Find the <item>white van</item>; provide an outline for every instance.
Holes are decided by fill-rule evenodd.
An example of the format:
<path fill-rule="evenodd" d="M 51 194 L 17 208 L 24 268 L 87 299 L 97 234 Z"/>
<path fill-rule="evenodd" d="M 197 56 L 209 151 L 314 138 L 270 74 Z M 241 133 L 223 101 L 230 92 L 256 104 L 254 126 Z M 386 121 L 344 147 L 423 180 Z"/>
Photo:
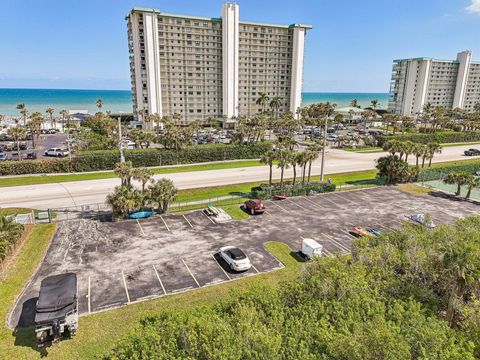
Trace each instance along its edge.
<path fill-rule="evenodd" d="M 322 255 L 322 250 L 323 248 L 321 244 L 317 243 L 314 239 L 306 238 L 307 239 L 303 239 L 301 253 L 308 259 L 312 259 L 316 257 L 321 257 Z"/>

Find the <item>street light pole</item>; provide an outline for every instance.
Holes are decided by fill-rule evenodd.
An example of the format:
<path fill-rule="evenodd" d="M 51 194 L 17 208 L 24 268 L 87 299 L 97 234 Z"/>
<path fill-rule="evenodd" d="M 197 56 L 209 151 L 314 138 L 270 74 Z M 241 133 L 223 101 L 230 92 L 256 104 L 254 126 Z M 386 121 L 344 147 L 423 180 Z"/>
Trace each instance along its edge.
<path fill-rule="evenodd" d="M 321 182 L 324 182 L 324 168 L 325 158 L 326 142 L 327 132 L 328 120 L 328 116 L 326 116 L 325 119 L 324 135 L 323 140 L 323 145 L 321 161 Z"/>
<path fill-rule="evenodd" d="M 122 144 L 122 138 L 121 121 L 121 117 L 118 117 L 118 125 L 119 143 L 120 161 L 122 163 L 126 162 L 125 161 L 125 159 Z"/>

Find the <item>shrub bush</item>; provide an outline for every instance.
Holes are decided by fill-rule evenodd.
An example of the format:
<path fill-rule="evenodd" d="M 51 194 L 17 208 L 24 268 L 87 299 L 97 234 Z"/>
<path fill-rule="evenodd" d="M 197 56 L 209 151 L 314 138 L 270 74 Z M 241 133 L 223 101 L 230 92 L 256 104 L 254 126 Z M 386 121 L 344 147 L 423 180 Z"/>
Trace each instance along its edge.
<path fill-rule="evenodd" d="M 391 136 L 379 135 L 376 136 L 378 146 L 382 147 L 384 143 L 390 140 L 407 141 L 411 141 L 415 143 L 423 143 L 425 144 L 431 142 L 448 143 L 467 142 L 480 141 L 480 131 L 458 132 L 448 131 L 450 132 L 440 132 L 425 134 L 420 133 L 412 134 L 399 134 Z"/>
<path fill-rule="evenodd" d="M 125 157 L 127 161 L 131 161 L 134 167 L 146 167 L 168 165 L 196 163 L 215 161 L 258 158 L 264 153 L 271 150 L 271 143 L 267 142 L 253 144 L 237 145 L 214 144 L 210 145 L 199 145 L 191 146 L 181 150 L 147 149 L 125 150 Z M 116 150 L 103 150 L 99 151 L 78 152 L 70 164 L 69 159 L 41 160 L 7 161 L 0 163 L 0 175 L 16 175 L 44 173 L 81 172 L 103 170 L 110 170 L 114 168 L 115 164 L 119 162 L 119 152 Z"/>
<path fill-rule="evenodd" d="M 21 238 L 23 231 L 23 225 L 19 224 L 10 223 L 10 221 L 3 218 L 0 221 L 1 228 L 0 231 L 0 263 L 3 261 L 13 247 Z"/>
<path fill-rule="evenodd" d="M 252 194 L 255 198 L 262 199 L 267 199 L 274 195 L 297 196 L 303 196 L 308 194 L 312 191 L 318 193 L 332 192 L 336 190 L 336 185 L 327 183 L 317 182 L 311 182 L 307 184 L 302 185 L 301 183 L 297 183 L 293 185 L 289 182 L 285 182 L 282 189 L 279 184 L 274 184 L 269 187 L 268 184 L 263 184 L 257 187 L 252 188 Z"/>

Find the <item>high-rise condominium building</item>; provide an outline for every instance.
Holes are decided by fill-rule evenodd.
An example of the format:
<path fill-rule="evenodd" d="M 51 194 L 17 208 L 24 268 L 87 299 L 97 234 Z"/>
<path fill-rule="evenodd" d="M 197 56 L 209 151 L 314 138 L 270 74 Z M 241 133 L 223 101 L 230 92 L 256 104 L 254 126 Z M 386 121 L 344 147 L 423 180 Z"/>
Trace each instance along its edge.
<path fill-rule="evenodd" d="M 442 106 L 449 109 L 459 108 L 473 112 L 475 104 L 480 102 L 480 62 L 473 62 L 471 50 L 458 53 L 457 60 L 440 60 L 428 58 L 418 58 L 394 60 L 391 83 L 390 94 L 389 111 L 408 116 L 414 116 L 422 111 L 424 104 L 429 103 L 433 106 Z"/>
<path fill-rule="evenodd" d="M 306 32 L 312 26 L 300 24 L 280 25 L 240 21 L 238 4 L 224 3 L 220 18 L 211 18 L 170 14 L 154 9 L 134 8 L 127 17 L 133 106 L 135 113 L 142 113 L 142 109 L 149 114 L 169 115 L 180 114 L 183 121 L 204 120 L 211 117 L 218 119 L 257 113 L 263 108 L 255 103 L 263 91 L 271 99 L 278 96 L 281 101 L 280 112 L 291 110 L 294 114 L 300 106 L 303 75 L 304 44 Z"/>

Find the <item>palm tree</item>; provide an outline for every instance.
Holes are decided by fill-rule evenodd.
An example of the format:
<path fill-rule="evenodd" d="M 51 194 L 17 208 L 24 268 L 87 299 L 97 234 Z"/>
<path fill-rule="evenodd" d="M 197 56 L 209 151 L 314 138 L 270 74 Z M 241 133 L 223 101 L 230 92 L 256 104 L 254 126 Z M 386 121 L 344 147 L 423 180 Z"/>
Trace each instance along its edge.
<path fill-rule="evenodd" d="M 299 161 L 302 161 L 302 153 L 298 151 L 293 151 L 291 152 L 290 161 L 290 165 L 292 166 L 293 170 L 293 187 L 296 183 L 297 171 L 297 165 L 301 164 L 300 163 Z"/>
<path fill-rule="evenodd" d="M 272 110 L 272 111 L 274 114 L 274 118 L 277 119 L 278 119 L 278 111 L 282 104 L 282 98 L 279 96 L 274 96 L 270 101 L 269 105 Z"/>
<path fill-rule="evenodd" d="M 446 184 L 452 185 L 456 185 L 457 189 L 455 193 L 456 196 L 459 196 L 461 192 L 461 187 L 467 183 L 468 174 L 462 173 L 449 173 L 443 178 L 443 182 Z"/>
<path fill-rule="evenodd" d="M 356 108 L 360 108 L 359 104 L 358 106 L 358 101 L 357 99 L 353 99 L 350 103 L 350 106 Z"/>
<path fill-rule="evenodd" d="M 375 99 L 373 100 L 371 100 L 371 107 L 375 112 L 377 108 L 380 105 L 379 100 Z"/>
<path fill-rule="evenodd" d="M 273 163 L 276 158 L 277 154 L 275 151 L 270 150 L 262 155 L 260 158 L 260 162 L 263 164 L 267 164 L 269 167 L 269 188 L 272 184 L 272 179 L 273 167 Z"/>
<path fill-rule="evenodd" d="M 131 186 L 131 181 L 133 174 L 133 170 L 132 163 L 131 161 L 127 161 L 122 163 L 117 163 L 114 169 L 114 173 L 121 179 L 121 182 L 122 186 Z"/>
<path fill-rule="evenodd" d="M 31 132 L 32 136 L 32 146 L 34 149 L 36 144 L 35 141 L 39 139 L 38 138 L 41 130 L 42 125 L 42 121 L 41 114 L 39 113 L 33 113 L 31 119 L 27 124 L 27 129 Z"/>
<path fill-rule="evenodd" d="M 288 168 L 290 164 L 291 152 L 290 150 L 286 149 L 279 149 L 278 151 L 277 149 L 277 154 L 276 158 L 278 161 L 278 165 L 277 165 L 281 170 L 281 176 L 280 187 L 283 188 L 284 176 L 284 170 Z"/>
<path fill-rule="evenodd" d="M 59 113 L 62 117 L 62 129 L 64 132 L 65 124 L 65 120 L 68 114 L 68 111 L 64 109 L 61 109 Z"/>
<path fill-rule="evenodd" d="M 177 191 L 178 191 L 171 180 L 169 179 L 162 178 L 150 185 L 148 189 L 150 200 L 154 205 L 157 205 L 157 208 L 162 210 L 164 213 L 167 212 L 169 204 L 176 199 Z"/>
<path fill-rule="evenodd" d="M 468 199 L 470 198 L 472 189 L 475 188 L 479 188 L 480 186 L 480 177 L 477 177 L 471 174 L 468 174 L 468 175 L 466 178 L 467 192 L 465 198 Z"/>
<path fill-rule="evenodd" d="M 418 143 L 414 143 L 413 149 L 412 150 L 412 154 L 415 155 L 416 159 L 416 166 L 418 169 L 419 165 L 419 158 L 424 156 L 426 149 L 425 145 Z"/>
<path fill-rule="evenodd" d="M 101 99 L 97 99 L 96 101 L 96 105 L 98 108 L 100 113 L 101 111 L 102 113 L 102 108 L 104 105 L 104 101 Z"/>
<path fill-rule="evenodd" d="M 403 148 L 405 155 L 405 161 L 408 162 L 408 156 L 413 153 L 415 144 L 411 141 L 407 141 L 403 142 Z"/>
<path fill-rule="evenodd" d="M 309 145 L 306 151 L 306 158 L 308 165 L 308 174 L 307 183 L 311 182 L 310 181 L 311 175 L 311 170 L 312 162 L 318 158 L 321 151 L 323 152 L 324 151 L 324 147 L 322 145 L 318 144 L 311 144 L 313 145 Z"/>
<path fill-rule="evenodd" d="M 142 194 L 137 190 L 129 186 L 116 186 L 113 194 L 107 195 L 106 199 L 106 203 L 111 206 L 114 213 L 120 214 L 124 217 L 133 211 L 138 210 L 142 205 Z"/>
<path fill-rule="evenodd" d="M 434 156 L 435 153 L 441 154 L 442 148 L 440 144 L 436 142 L 431 142 L 426 145 L 426 149 L 427 157 L 429 160 L 429 167 L 431 167 L 432 160 Z"/>
<path fill-rule="evenodd" d="M 266 111 L 266 107 L 268 103 L 269 99 L 270 100 L 267 94 L 263 92 L 261 92 L 259 93 L 259 97 L 256 101 L 256 104 L 262 106 L 262 112 L 264 112 Z"/>
<path fill-rule="evenodd" d="M 49 108 L 46 109 L 46 113 L 48 113 L 50 117 L 50 124 L 54 127 L 52 128 L 56 129 L 56 122 L 53 117 L 54 109 L 49 107 Z"/>
<path fill-rule="evenodd" d="M 28 113 L 27 108 L 26 110 L 26 105 L 23 103 L 21 103 L 16 106 L 16 109 L 18 109 L 20 113 L 23 117 L 23 126 L 26 126 L 26 120 Z"/>
<path fill-rule="evenodd" d="M 10 127 L 8 131 L 8 135 L 13 139 L 16 144 L 18 155 L 19 160 L 23 160 L 22 159 L 20 151 L 20 141 L 26 138 L 26 131 L 25 127 L 19 126 L 15 126 L 17 127 Z"/>
<path fill-rule="evenodd" d="M 306 151 L 302 152 L 299 152 L 297 156 L 297 164 L 301 167 L 302 173 L 302 185 L 305 184 L 306 172 L 306 167 L 309 161 L 309 157 L 311 154 Z"/>
<path fill-rule="evenodd" d="M 145 168 L 134 168 L 132 171 L 132 177 L 133 179 L 141 182 L 142 194 L 145 192 L 145 186 L 148 182 L 152 180 L 153 172 L 152 170 Z"/>

